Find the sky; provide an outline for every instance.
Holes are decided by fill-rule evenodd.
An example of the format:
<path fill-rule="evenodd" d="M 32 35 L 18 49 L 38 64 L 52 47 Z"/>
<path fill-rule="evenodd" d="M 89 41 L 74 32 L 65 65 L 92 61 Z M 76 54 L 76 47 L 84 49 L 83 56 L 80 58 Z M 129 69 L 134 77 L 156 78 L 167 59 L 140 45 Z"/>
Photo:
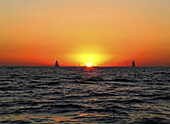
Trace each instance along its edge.
<path fill-rule="evenodd" d="M 170 0 L 0 0 L 0 66 L 53 66 L 58 59 L 60 66 L 83 66 L 87 63 L 90 63 L 94 66 L 131 66 L 131 62 L 135 60 L 137 66 L 170 66 Z"/>

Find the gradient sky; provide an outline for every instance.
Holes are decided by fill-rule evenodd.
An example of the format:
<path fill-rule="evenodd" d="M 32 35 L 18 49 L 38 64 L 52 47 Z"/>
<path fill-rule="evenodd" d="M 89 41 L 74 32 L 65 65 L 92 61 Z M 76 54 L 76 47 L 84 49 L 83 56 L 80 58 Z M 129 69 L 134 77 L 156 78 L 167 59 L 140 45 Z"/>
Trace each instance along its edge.
<path fill-rule="evenodd" d="M 132 61 L 135 60 L 137 66 L 170 66 L 170 0 L 0 0 L 0 66 L 16 65 L 35 66 L 53 66 L 56 59 L 58 60 L 60 65 L 67 66 L 76 66 L 83 65 L 88 62 L 89 62 L 97 66 L 130 66 Z"/>

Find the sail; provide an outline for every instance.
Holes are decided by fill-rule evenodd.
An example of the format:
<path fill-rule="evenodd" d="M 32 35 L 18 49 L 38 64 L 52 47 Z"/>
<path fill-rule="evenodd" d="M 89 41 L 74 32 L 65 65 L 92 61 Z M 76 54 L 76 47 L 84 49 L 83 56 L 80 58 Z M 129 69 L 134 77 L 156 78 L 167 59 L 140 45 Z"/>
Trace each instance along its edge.
<path fill-rule="evenodd" d="M 135 63 L 136 62 L 132 61 L 132 67 L 135 67 Z"/>

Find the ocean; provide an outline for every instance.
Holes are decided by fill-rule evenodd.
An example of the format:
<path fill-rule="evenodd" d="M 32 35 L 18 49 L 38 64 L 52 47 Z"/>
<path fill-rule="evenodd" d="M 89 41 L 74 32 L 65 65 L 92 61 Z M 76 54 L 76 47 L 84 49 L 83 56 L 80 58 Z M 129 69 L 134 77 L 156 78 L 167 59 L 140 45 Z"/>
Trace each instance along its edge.
<path fill-rule="evenodd" d="M 61 67 L 57 68 L 53 67 L 0 67 L 0 123 L 5 124 L 31 124 L 29 123 L 38 124 L 48 124 L 63 123 L 67 124 L 71 123 L 75 124 L 88 123 L 95 124 L 99 123 L 103 124 L 107 123 L 124 124 L 166 124 L 170 123 L 170 67 L 133 67 L 135 68 L 127 67 L 98 67 L 94 68 L 72 67 Z"/>

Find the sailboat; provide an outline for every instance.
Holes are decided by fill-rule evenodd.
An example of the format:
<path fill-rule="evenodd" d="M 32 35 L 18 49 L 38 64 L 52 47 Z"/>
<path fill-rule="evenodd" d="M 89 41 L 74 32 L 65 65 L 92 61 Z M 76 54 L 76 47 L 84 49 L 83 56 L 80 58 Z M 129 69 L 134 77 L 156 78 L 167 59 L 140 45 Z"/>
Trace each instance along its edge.
<path fill-rule="evenodd" d="M 55 67 L 59 67 L 58 61 L 56 61 L 55 66 Z"/>
<path fill-rule="evenodd" d="M 136 62 L 132 61 L 132 67 L 135 67 L 135 63 Z"/>

